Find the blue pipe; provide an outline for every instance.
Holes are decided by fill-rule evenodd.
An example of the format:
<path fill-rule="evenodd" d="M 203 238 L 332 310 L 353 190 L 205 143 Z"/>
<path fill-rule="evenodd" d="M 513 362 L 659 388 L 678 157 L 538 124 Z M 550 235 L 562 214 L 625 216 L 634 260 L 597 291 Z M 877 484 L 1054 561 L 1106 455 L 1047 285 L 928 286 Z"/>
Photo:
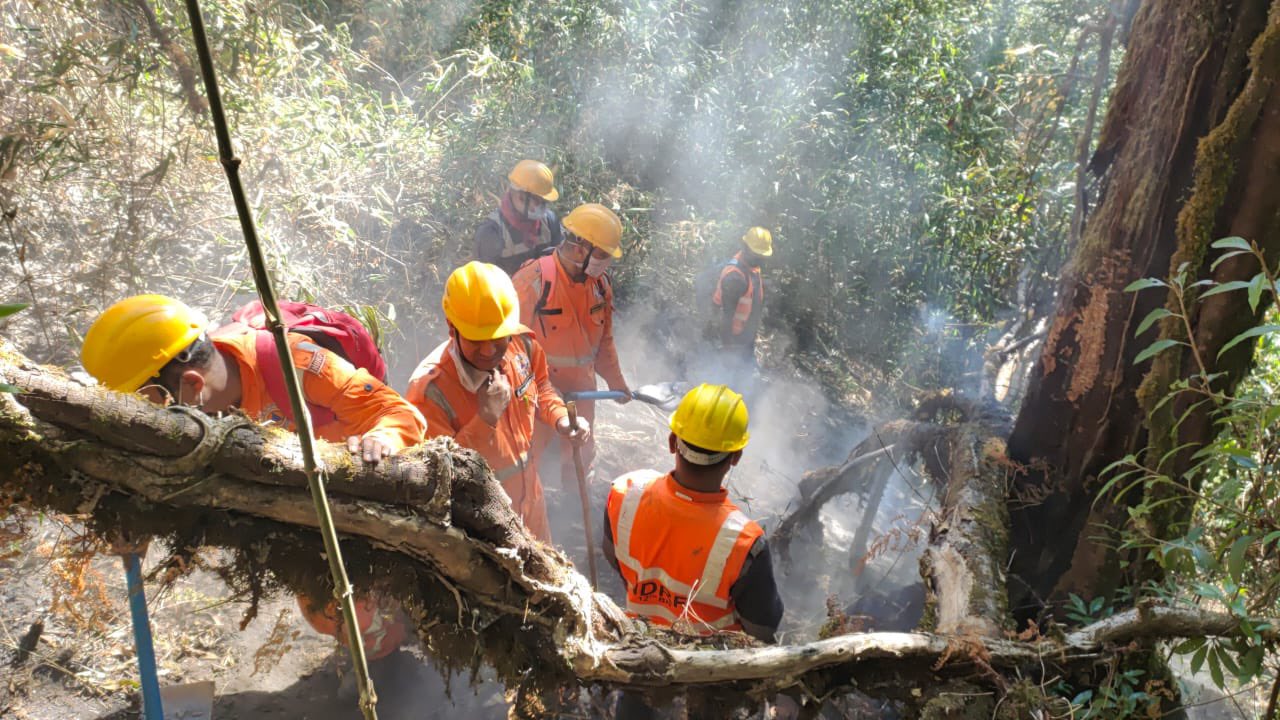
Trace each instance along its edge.
<path fill-rule="evenodd" d="M 147 720 L 164 720 L 158 677 L 144 589 L 141 573 L 140 556 L 135 553 L 122 555 L 126 574 L 136 653 L 140 676 L 140 683 L 143 699 L 143 717 Z"/>
<path fill-rule="evenodd" d="M 563 397 L 565 401 L 575 400 L 619 400 L 631 397 L 630 393 L 619 390 L 595 390 L 591 391 L 581 391 L 564 393 Z"/>

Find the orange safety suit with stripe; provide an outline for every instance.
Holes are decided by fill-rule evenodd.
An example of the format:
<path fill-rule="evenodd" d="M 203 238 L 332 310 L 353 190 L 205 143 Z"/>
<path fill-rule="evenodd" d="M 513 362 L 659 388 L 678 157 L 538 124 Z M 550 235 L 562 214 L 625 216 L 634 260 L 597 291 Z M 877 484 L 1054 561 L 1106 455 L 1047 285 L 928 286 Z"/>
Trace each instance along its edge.
<path fill-rule="evenodd" d="M 323 348 L 302 334 L 289 334 L 288 338 L 294 365 L 299 370 L 303 393 L 308 403 L 329 409 L 336 419 L 314 429 L 317 438 L 342 444 L 351 436 L 375 435 L 396 452 L 422 443 L 427 424 L 416 409 L 391 388 L 379 381 L 364 369 L 354 367 L 342 357 Z M 260 422 L 278 424 L 292 431 L 293 423 L 285 419 L 270 395 L 258 369 L 256 339 L 259 331 L 240 324 L 231 324 L 210 333 L 210 339 L 218 350 L 234 359 L 238 365 L 241 385 L 240 411 Z"/>
<path fill-rule="evenodd" d="M 575 282 L 567 275 L 556 254 L 552 253 L 525 264 L 512 278 L 519 297 L 522 323 L 531 328 L 545 350 L 552 384 L 561 393 L 596 390 L 596 374 L 604 378 L 609 389 L 620 390 L 628 388 L 621 369 L 613 337 L 613 292 L 608 274 Z M 535 434 L 534 457 L 540 457 L 549 445 L 561 439 L 548 428 L 539 427 Z M 560 445 L 562 483 L 567 487 L 573 485 L 574 471 L 568 445 Z M 590 467 L 595 455 L 594 435 L 580 448 L 584 466 Z M 578 415 L 594 424 L 594 401 L 577 402 Z"/>
<path fill-rule="evenodd" d="M 742 629 L 730 591 L 739 577 L 753 545 L 763 536 L 763 529 L 729 501 L 726 490 L 710 493 L 693 491 L 680 485 L 670 473 L 663 475 L 649 469 L 626 474 L 615 481 L 607 502 L 607 515 L 618 569 L 627 586 L 627 612 L 663 626 L 679 624 L 681 628 L 701 634 Z"/>
<path fill-rule="evenodd" d="M 425 358 L 412 375 L 406 397 L 426 417 L 428 437 L 452 436 L 460 445 L 477 451 L 488 463 L 509 497 L 513 507 L 533 535 L 548 543 L 551 539 L 542 487 L 534 464 L 529 459 L 536 419 L 551 429 L 567 412 L 564 403 L 549 381 L 545 354 L 537 342 L 526 334 L 513 337 L 497 369 L 511 386 L 511 398 L 494 428 L 480 416 L 478 395 L 464 387 L 454 356 L 448 349 L 453 340 L 446 341 Z"/>

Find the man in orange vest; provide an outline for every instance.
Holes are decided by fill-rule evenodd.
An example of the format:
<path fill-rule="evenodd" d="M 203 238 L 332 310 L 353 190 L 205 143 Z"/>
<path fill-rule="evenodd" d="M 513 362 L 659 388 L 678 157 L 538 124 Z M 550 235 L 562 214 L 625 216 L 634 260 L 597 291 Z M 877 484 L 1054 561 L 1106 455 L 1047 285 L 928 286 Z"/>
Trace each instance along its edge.
<path fill-rule="evenodd" d="M 761 269 L 765 261 L 773 253 L 771 232 L 761 227 L 751 227 L 743 237 L 740 251 L 723 266 L 711 302 L 719 309 L 718 336 L 723 348 L 748 360 L 751 366 L 755 367 L 754 350 L 763 310 L 764 292 Z"/>
<path fill-rule="evenodd" d="M 497 208 L 477 227 L 474 237 L 476 260 L 497 265 L 509 274 L 513 274 L 527 261 L 547 253 L 561 242 L 561 226 L 549 205 L 558 199 L 558 192 L 554 185 L 554 175 L 546 165 L 535 160 L 520 160 L 508 175 L 509 185 Z"/>
<path fill-rule="evenodd" d="M 607 502 L 604 551 L 611 565 L 621 574 L 627 589 L 626 611 L 654 623 L 701 635 L 728 630 L 741 630 L 765 642 L 772 642 L 783 612 L 762 527 L 745 516 L 730 500 L 721 483 L 739 461 L 748 440 L 748 412 L 741 396 L 724 386 L 702 384 L 687 393 L 670 418 L 669 449 L 675 457 L 675 469 L 665 475 L 652 470 L 637 471 L 620 477 L 613 485 Z"/>
<path fill-rule="evenodd" d="M 606 507 L 603 549 L 606 558 L 625 581 L 627 612 L 652 623 L 699 636 L 738 629 L 764 642 L 772 642 L 783 613 L 763 529 L 734 506 L 722 484 L 730 469 L 738 463 L 748 440 L 748 412 L 741 396 L 724 386 L 702 384 L 686 394 L 670 419 L 669 449 L 675 457 L 675 469 L 664 475 L 653 470 L 635 471 L 615 480 Z M 616 716 L 620 720 L 656 717 L 640 695 L 624 692 Z"/>
<path fill-rule="evenodd" d="M 260 368 L 256 347 L 258 330 L 236 323 L 207 333 L 205 319 L 182 301 L 158 295 L 140 295 L 117 302 L 96 319 L 85 337 L 80 356 L 85 369 L 107 387 L 118 392 L 139 392 L 153 402 L 191 405 L 211 414 L 237 409 L 259 422 L 271 422 L 292 429 L 292 423 L 273 401 Z M 300 334 L 290 333 L 287 338 L 307 404 L 328 410 L 334 420 L 314 428 L 317 438 L 343 444 L 370 464 L 422 442 L 427 423 L 405 399 L 364 370 Z M 383 658 L 398 648 L 407 634 L 404 619 L 395 604 L 386 602 L 374 595 L 357 598 L 356 609 L 369 660 Z M 343 639 L 335 602 L 329 602 L 327 607 L 300 597 L 299 605 L 309 623 L 319 631 Z"/>
<path fill-rule="evenodd" d="M 527 263 L 512 277 L 519 296 L 522 323 L 531 328 L 545 350 L 552 384 L 560 393 L 595 390 L 597 374 L 605 380 L 609 389 L 630 392 L 620 367 L 613 337 L 613 293 L 608 269 L 613 260 L 621 257 L 622 222 L 610 209 L 598 204 L 585 204 L 574 209 L 563 221 L 564 239 L 555 252 Z M 573 487 L 574 471 L 570 454 L 561 447 L 561 479 L 564 486 Z M 539 457 L 556 437 L 540 427 L 534 441 L 535 457 Z M 594 422 L 594 403 L 585 401 L 578 404 L 579 415 L 590 422 Z M 582 445 L 583 463 L 589 469 L 594 456 L 594 443 L 589 440 Z"/>
<path fill-rule="evenodd" d="M 406 396 L 426 417 L 428 436 L 453 436 L 460 445 L 476 450 L 488 463 L 530 532 L 541 540 L 551 542 L 543 491 L 534 465 L 528 460 L 536 421 L 575 442 L 584 442 L 590 435 L 589 423 L 580 417 L 577 430 L 571 428 L 565 404 L 550 383 L 544 350 L 520 321 L 517 294 L 508 275 L 495 265 L 472 261 L 452 273 L 446 284 L 442 304 L 451 337 L 424 359 L 413 374 Z"/>

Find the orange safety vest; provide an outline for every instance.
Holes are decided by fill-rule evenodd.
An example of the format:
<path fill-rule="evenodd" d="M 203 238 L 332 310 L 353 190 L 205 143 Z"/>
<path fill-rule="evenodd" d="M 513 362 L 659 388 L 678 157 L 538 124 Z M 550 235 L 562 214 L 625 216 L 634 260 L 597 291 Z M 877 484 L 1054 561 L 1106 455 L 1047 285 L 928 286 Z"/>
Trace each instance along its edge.
<path fill-rule="evenodd" d="M 722 284 L 725 277 L 731 273 L 741 274 L 747 282 L 747 290 L 738 299 L 733 317 L 731 331 L 734 336 L 742 335 L 751 323 L 753 310 L 763 304 L 763 282 L 760 268 L 748 266 L 741 259 L 741 252 L 724 266 L 718 279 L 712 300 L 717 307 L 723 307 Z"/>
<path fill-rule="evenodd" d="M 612 289 L 607 275 L 575 283 L 568 278 L 554 253 L 525 264 L 512 278 L 519 294 L 522 322 L 532 329 L 545 351 L 553 383 L 562 390 L 592 389 L 597 371 L 612 387 L 624 385 L 612 334 Z"/>
<path fill-rule="evenodd" d="M 414 372 L 405 396 L 427 419 L 427 437 L 450 436 L 464 447 L 475 450 L 484 458 L 510 498 L 514 509 L 535 536 L 550 542 L 550 536 L 541 484 L 535 468 L 529 461 L 535 418 L 553 427 L 558 419 L 567 415 L 567 409 L 547 378 L 546 361 L 540 346 L 527 335 L 519 335 L 510 343 L 499 367 L 510 385 L 512 396 L 496 427 L 491 427 L 478 415 L 479 403 L 476 395 L 463 387 L 447 341 L 426 357 Z"/>
<path fill-rule="evenodd" d="M 619 568 L 627 587 L 627 612 L 663 626 L 686 622 L 699 634 L 741 629 L 729 591 L 738 578 L 752 546 L 764 531 L 727 499 L 727 491 L 708 493 L 693 491 L 679 485 L 671 474 L 662 475 L 650 469 L 626 474 L 615 481 L 608 500 L 607 510 Z"/>

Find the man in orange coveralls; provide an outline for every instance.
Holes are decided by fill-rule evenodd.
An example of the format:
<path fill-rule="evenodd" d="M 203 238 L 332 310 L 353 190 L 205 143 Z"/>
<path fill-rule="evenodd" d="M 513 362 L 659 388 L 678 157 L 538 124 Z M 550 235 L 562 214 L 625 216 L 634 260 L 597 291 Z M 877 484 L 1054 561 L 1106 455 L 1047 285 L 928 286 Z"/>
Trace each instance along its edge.
<path fill-rule="evenodd" d="M 551 430 L 580 444 L 590 437 L 590 424 L 582 417 L 577 428 L 571 428 L 565 404 L 550 383 L 544 350 L 520 321 L 519 301 L 511 280 L 498 266 L 473 261 L 451 273 L 441 302 L 451 336 L 424 359 L 412 376 L 406 396 L 428 420 L 427 436 L 448 435 L 485 458 L 530 532 L 543 541 L 551 542 L 543 490 L 534 465 L 528 460 L 536 419 Z"/>

